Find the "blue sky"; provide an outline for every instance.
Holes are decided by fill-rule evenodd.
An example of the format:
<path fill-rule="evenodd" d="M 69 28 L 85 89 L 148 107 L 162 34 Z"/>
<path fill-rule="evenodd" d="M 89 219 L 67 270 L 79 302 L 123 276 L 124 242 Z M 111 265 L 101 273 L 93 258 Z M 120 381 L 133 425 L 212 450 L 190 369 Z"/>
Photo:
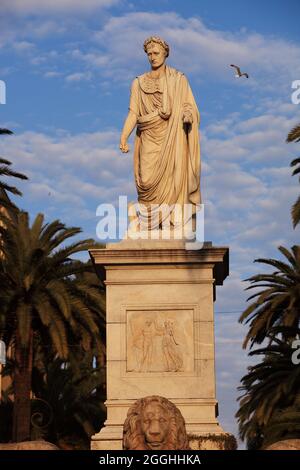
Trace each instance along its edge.
<path fill-rule="evenodd" d="M 25 195 L 18 203 L 33 215 L 41 211 L 49 219 L 60 218 L 69 225 L 82 226 L 84 237 L 95 236 L 97 205 L 104 202 L 116 203 L 120 193 L 134 200 L 135 194 L 132 171 L 132 153 L 124 156 L 118 152 L 119 134 L 126 114 L 131 80 L 149 67 L 141 45 L 148 35 L 158 34 L 168 41 L 171 48 L 169 64 L 183 71 L 189 78 L 201 115 L 202 193 L 206 212 L 206 239 L 230 247 L 230 276 L 217 292 L 216 321 L 217 384 L 221 423 L 226 430 L 236 433 L 235 414 L 236 387 L 249 362 L 247 355 L 241 352 L 241 343 L 245 330 L 236 322 L 245 305 L 244 279 L 262 268 L 252 263 L 256 257 L 276 257 L 278 244 L 290 246 L 299 240 L 299 231 L 292 229 L 289 212 L 298 192 L 297 179 L 291 177 L 289 162 L 298 155 L 297 146 L 284 143 L 287 132 L 299 121 L 300 107 L 291 103 L 292 81 L 300 79 L 299 15 L 300 3 L 295 0 L 244 1 L 200 0 L 173 1 L 79 0 L 2 0 L 0 18 L 0 78 L 7 84 L 7 105 L 0 105 L 0 124 L 14 130 L 15 136 L 1 139 L 0 148 L 2 155 L 14 162 L 15 167 L 29 176 L 30 181 L 20 185 Z M 247 79 L 235 79 L 230 63 L 236 63 L 251 76 Z"/>

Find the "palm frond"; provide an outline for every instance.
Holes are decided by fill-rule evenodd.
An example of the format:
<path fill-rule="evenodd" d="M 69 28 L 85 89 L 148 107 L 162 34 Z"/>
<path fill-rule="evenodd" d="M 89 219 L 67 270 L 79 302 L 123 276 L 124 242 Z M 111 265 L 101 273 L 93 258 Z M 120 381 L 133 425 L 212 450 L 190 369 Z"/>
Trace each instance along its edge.
<path fill-rule="evenodd" d="M 9 135 L 13 134 L 13 131 L 10 130 L 5 128 L 0 128 L 0 135 L 5 135 L 3 134 Z"/>
<path fill-rule="evenodd" d="M 289 132 L 287 137 L 286 140 L 287 143 L 294 142 L 299 142 L 300 140 L 300 124 L 298 124 Z"/>

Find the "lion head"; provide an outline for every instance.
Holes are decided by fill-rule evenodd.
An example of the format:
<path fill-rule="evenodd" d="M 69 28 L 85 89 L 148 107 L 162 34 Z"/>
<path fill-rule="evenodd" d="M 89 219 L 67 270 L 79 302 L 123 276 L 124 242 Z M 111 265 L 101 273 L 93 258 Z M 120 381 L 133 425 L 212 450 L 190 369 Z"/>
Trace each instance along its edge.
<path fill-rule="evenodd" d="M 184 419 L 178 408 L 171 402 L 164 397 L 156 396 L 150 396 L 138 400 L 130 407 L 124 424 L 123 433 L 123 449 L 130 450 L 185 450 L 189 448 Z"/>

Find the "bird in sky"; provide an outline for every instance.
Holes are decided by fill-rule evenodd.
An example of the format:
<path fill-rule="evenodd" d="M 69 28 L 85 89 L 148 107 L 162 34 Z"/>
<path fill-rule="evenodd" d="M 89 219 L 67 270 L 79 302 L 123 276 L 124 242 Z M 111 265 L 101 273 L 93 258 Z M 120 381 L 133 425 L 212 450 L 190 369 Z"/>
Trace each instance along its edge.
<path fill-rule="evenodd" d="M 246 78 L 250 78 L 249 77 L 248 73 L 244 72 L 242 73 L 240 69 L 241 68 L 233 64 L 230 65 L 230 66 L 236 69 L 236 74 L 235 76 L 239 78 L 240 77 L 245 76 Z"/>

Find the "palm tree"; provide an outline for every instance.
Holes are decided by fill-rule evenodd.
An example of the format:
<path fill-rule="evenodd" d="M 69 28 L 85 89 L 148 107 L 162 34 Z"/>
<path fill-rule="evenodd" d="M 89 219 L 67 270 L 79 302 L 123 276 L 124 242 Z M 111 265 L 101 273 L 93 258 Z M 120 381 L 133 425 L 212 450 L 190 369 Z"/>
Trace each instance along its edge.
<path fill-rule="evenodd" d="M 0 128 L 0 135 L 3 134 L 1 135 L 7 134 L 5 135 L 10 135 L 14 133 L 8 129 L 4 128 Z"/>
<path fill-rule="evenodd" d="M 36 331 L 33 348 L 34 352 L 32 379 L 31 417 L 31 439 L 44 439 L 54 443 L 64 450 L 89 450 L 91 436 L 100 430 L 106 417 L 106 410 L 104 403 L 106 396 L 106 369 L 102 356 L 100 362 L 95 358 L 99 355 L 98 351 L 86 351 L 78 344 L 69 344 L 69 356 L 67 361 L 58 358 L 50 345 L 45 345 Z M 4 425 L 0 426 L 0 442 L 10 442 L 12 438 L 12 428 L 13 402 L 10 398 L 13 392 L 13 385 L 11 384 L 3 393 L 0 405 L 0 422 Z M 13 376 L 13 362 L 8 359 L 5 371 L 6 375 Z"/>
<path fill-rule="evenodd" d="M 0 180 L 0 208 L 3 207 L 6 209 L 12 209 L 16 210 L 16 206 L 11 202 L 6 192 L 16 195 L 22 195 L 21 191 L 15 187 L 7 184 L 2 180 Z M 0 158 L 0 176 L 2 177 L 4 176 L 13 177 L 24 180 L 29 178 L 21 173 L 16 172 L 10 168 L 11 162 L 5 159 Z"/>
<path fill-rule="evenodd" d="M 300 221 L 300 195 L 294 204 L 293 204 L 291 212 L 292 216 L 293 224 L 294 229 L 297 226 Z M 295 175 L 300 173 L 300 158 L 296 158 L 291 162 L 291 166 L 294 167 L 296 167 L 293 172 L 292 175 Z M 299 180 L 300 182 L 300 178 L 299 176 Z"/>
<path fill-rule="evenodd" d="M 61 446 L 71 440 L 73 446 L 83 446 L 88 450 L 91 436 L 99 430 L 105 418 L 105 409 L 104 405 L 105 395 L 105 367 L 97 365 L 92 351 L 88 354 L 79 347 L 73 346 L 70 350 L 69 360 L 65 362 L 58 358 L 54 359 L 49 356 L 43 367 L 34 367 L 33 382 L 33 390 L 36 400 L 35 411 L 32 416 L 32 423 L 38 438 L 42 437 Z"/>
<path fill-rule="evenodd" d="M 257 355 L 263 355 L 263 360 L 256 365 L 248 368 L 248 374 L 242 378 L 242 385 L 239 389 L 245 393 L 240 397 L 240 408 L 236 415 L 238 419 L 241 438 L 247 440 L 248 448 L 260 448 L 283 438 L 300 436 L 300 371 L 299 366 L 293 364 L 291 358 L 293 351 L 292 342 L 300 333 L 299 327 L 300 319 L 300 246 L 293 246 L 290 251 L 282 246 L 278 248 L 284 257 L 284 261 L 273 259 L 258 259 L 254 261 L 269 265 L 276 269 L 272 273 L 256 275 L 246 280 L 252 284 L 246 289 L 256 289 L 255 293 L 247 299 L 252 302 L 240 317 L 239 322 L 249 323 L 249 330 L 244 342 L 244 349 L 250 342 L 250 349 L 255 343 L 260 344 L 264 341 L 268 343 L 266 347 L 249 353 L 250 356 Z M 300 196 L 292 208 L 292 216 L 294 228 L 300 221 Z M 300 142 L 300 124 L 291 130 L 287 137 L 286 142 Z M 295 168 L 292 175 L 300 174 L 300 157 L 291 162 L 291 166 Z"/>
<path fill-rule="evenodd" d="M 293 439 L 299 439 L 300 435 L 300 391 L 298 388 L 298 396 L 293 405 L 286 407 L 282 409 L 275 410 L 270 420 L 265 428 L 264 433 L 263 448 L 264 448 L 274 443 L 282 440 Z"/>
<path fill-rule="evenodd" d="M 0 211 L 2 207 L 8 210 L 16 210 L 16 206 L 11 202 L 7 194 L 7 192 L 11 193 L 15 195 L 23 195 L 16 187 L 9 185 L 3 181 L 0 180 Z M 7 177 L 12 177 L 24 180 L 29 178 L 24 175 L 20 173 L 14 171 L 10 168 L 11 162 L 3 158 L 0 158 L 0 177 L 4 176 Z M 0 135 L 9 135 L 14 133 L 8 129 L 0 128 Z"/>
<path fill-rule="evenodd" d="M 278 338 L 278 334 L 284 337 L 296 338 L 300 333 L 299 328 L 280 327 L 282 328 L 270 328 L 268 337 L 269 343 L 267 347 L 250 352 L 250 356 L 263 356 L 262 362 L 248 368 L 248 372 L 242 379 L 242 385 L 238 388 L 245 393 L 239 398 L 240 408 L 235 417 L 238 417 L 240 437 L 247 440 L 248 449 L 256 449 L 265 446 L 284 438 L 299 437 L 300 429 L 300 368 L 292 362 L 291 358 L 294 351 L 292 347 L 292 339 L 288 342 Z"/>
<path fill-rule="evenodd" d="M 289 132 L 286 140 L 288 143 L 291 142 L 300 142 L 300 124 L 298 124 Z"/>
<path fill-rule="evenodd" d="M 286 262 L 273 259 L 258 259 L 254 261 L 263 263 L 273 267 L 275 271 L 269 274 L 258 274 L 246 280 L 252 283 L 246 290 L 263 288 L 248 298 L 248 301 L 255 299 L 248 308 L 244 311 L 239 320 L 242 323 L 250 324 L 249 330 L 244 342 L 244 349 L 250 341 L 251 348 L 254 343 L 261 344 L 267 336 L 271 327 L 276 326 L 298 327 L 300 318 L 300 246 L 293 246 L 290 251 L 283 247 L 279 247 L 279 251 L 286 257 Z"/>
<path fill-rule="evenodd" d="M 291 210 L 293 223 L 294 228 L 297 226 L 300 221 L 300 195 L 297 200 L 292 207 L 292 212 Z M 289 133 L 286 140 L 288 143 L 293 142 L 299 142 L 300 140 L 300 124 L 296 126 L 289 132 Z M 300 172 L 300 158 L 296 158 L 291 162 L 291 166 L 296 167 L 292 174 L 293 175 L 299 174 Z M 299 180 L 300 182 L 300 177 Z"/>
<path fill-rule="evenodd" d="M 8 219 L 2 216 L 4 226 L 0 227 L 3 256 L 0 260 L 0 311 L 3 322 L 1 335 L 7 345 L 13 345 L 15 365 L 14 372 L 14 396 L 13 441 L 27 440 L 30 436 L 30 398 L 32 386 L 32 375 L 34 344 L 35 336 L 40 336 L 44 345 L 50 345 L 58 358 L 68 360 L 70 342 L 80 344 L 84 350 L 97 350 L 99 358 L 103 356 L 105 309 L 103 295 L 93 279 L 92 283 L 87 274 L 93 270 L 91 265 L 72 258 L 73 255 L 84 252 L 96 244 L 91 240 L 76 241 L 67 246 L 68 240 L 81 232 L 80 228 L 68 228 L 58 220 L 45 225 L 43 215 L 39 214 L 30 227 L 28 214 L 20 210 L 16 215 L 16 221 L 8 224 Z"/>

